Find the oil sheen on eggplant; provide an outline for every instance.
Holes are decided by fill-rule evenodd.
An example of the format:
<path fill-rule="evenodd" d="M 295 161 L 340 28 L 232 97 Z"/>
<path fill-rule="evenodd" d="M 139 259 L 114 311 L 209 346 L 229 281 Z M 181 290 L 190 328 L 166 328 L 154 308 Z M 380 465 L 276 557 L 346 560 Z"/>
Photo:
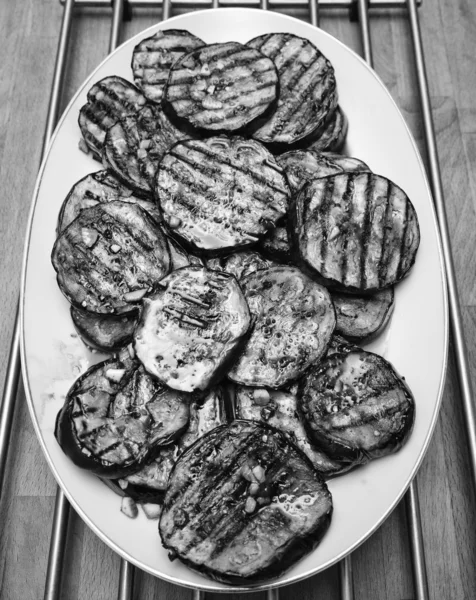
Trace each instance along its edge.
<path fill-rule="evenodd" d="M 342 343 L 309 371 L 299 384 L 299 394 L 301 398 L 301 409 L 310 439 L 333 459 L 361 463 L 390 454 L 401 448 L 410 435 L 414 423 L 415 403 L 408 387 L 389 362 L 377 355 Z"/>
<path fill-rule="evenodd" d="M 188 424 L 191 399 L 189 395 L 171 390 L 150 376 L 137 361 L 130 358 L 125 350 L 120 357 L 96 364 L 76 380 L 66 397 L 65 403 L 57 418 L 55 435 L 62 449 L 76 465 L 106 478 L 122 477 L 138 469 L 161 446 L 170 444 L 184 431 Z"/>
<path fill-rule="evenodd" d="M 263 581 L 269 578 L 278 576 L 317 545 L 329 527 L 332 511 L 332 499 L 325 483 L 304 454 L 292 444 L 284 433 L 261 423 L 239 420 L 228 425 L 215 428 L 183 453 L 171 474 L 159 526 L 163 545 L 188 566 L 221 581 L 234 584 Z"/>
<path fill-rule="evenodd" d="M 73 305 L 103 315 L 136 312 L 138 301 L 168 273 L 171 265 L 167 241 L 161 229 L 139 205 L 117 201 L 101 204 L 82 210 L 80 214 L 63 232 L 55 243 L 52 254 L 52 262 L 57 274 L 57 280 L 61 290 Z"/>
<path fill-rule="evenodd" d="M 144 299 L 141 317 L 134 336 L 135 352 L 148 371 L 171 388 L 185 391 L 204 390 L 224 374 L 250 326 L 250 315 L 246 301 L 235 278 L 227 273 L 208 270 L 202 267 L 192 266 L 175 271 L 161 282 L 157 293 Z"/>
<path fill-rule="evenodd" d="M 236 417 L 241 419 L 264 422 L 286 433 L 290 439 L 310 460 L 316 469 L 326 478 L 342 474 L 352 466 L 348 463 L 331 459 L 323 451 L 311 444 L 306 433 L 302 416 L 298 410 L 299 399 L 295 390 L 268 390 L 264 388 L 257 388 L 241 386 L 236 386 L 235 395 Z"/>
<path fill-rule="evenodd" d="M 209 256 L 226 253 L 232 249 L 238 250 L 255 243 L 277 224 L 287 211 L 289 199 L 289 189 L 281 167 L 276 162 L 273 156 L 259 143 L 239 137 L 223 137 L 210 138 L 206 140 L 190 140 L 176 144 L 164 157 L 159 167 L 157 182 L 157 193 L 165 220 L 173 234 L 195 251 L 204 253 Z"/>
<path fill-rule="evenodd" d="M 335 327 L 335 313 L 328 291 L 294 267 L 288 266 L 276 266 L 264 271 L 258 271 L 243 278 L 240 282 L 253 319 L 251 333 L 242 353 L 228 374 L 229 378 L 238 383 L 249 386 L 279 388 L 300 377 L 309 366 L 320 359 L 325 352 Z"/>

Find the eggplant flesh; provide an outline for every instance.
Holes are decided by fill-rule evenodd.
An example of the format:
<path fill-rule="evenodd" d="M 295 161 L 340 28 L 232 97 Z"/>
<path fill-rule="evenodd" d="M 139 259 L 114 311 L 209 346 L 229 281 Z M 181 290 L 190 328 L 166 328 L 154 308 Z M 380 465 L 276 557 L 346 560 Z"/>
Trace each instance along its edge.
<path fill-rule="evenodd" d="M 264 422 L 287 434 L 290 439 L 309 459 L 317 470 L 326 478 L 336 476 L 348 471 L 351 464 L 331 459 L 321 450 L 310 443 L 305 429 L 303 420 L 298 408 L 299 399 L 294 391 L 278 390 L 268 390 L 264 388 L 256 388 L 241 386 L 236 386 L 235 394 L 236 414 L 237 418 L 241 419 Z"/>
<path fill-rule="evenodd" d="M 113 174 L 106 170 L 102 170 L 88 175 L 76 183 L 71 190 L 62 205 L 58 219 L 57 230 L 57 237 L 61 234 L 67 226 L 73 222 L 84 208 L 90 208 L 99 204 L 114 201 L 137 203 L 159 224 L 162 220 L 160 212 L 155 204 L 134 196 L 132 190 L 120 182 Z"/>
<path fill-rule="evenodd" d="M 159 290 L 156 294 L 144 299 L 141 318 L 134 335 L 135 353 L 149 372 L 171 388 L 185 391 L 204 390 L 218 380 L 226 371 L 250 325 L 250 317 L 247 303 L 235 278 L 227 273 L 208 270 L 202 267 L 192 266 L 177 270 L 161 281 Z"/>
<path fill-rule="evenodd" d="M 263 253 L 271 259 L 279 262 L 288 263 L 293 262 L 293 258 L 292 241 L 288 232 L 287 221 L 285 224 L 281 224 L 267 234 L 260 242 L 260 248 Z"/>
<path fill-rule="evenodd" d="M 57 418 L 55 435 L 62 449 L 76 465 L 106 478 L 122 477 L 140 468 L 159 446 L 170 444 L 185 430 L 189 419 L 190 396 L 170 390 L 148 375 L 137 361 L 123 356 L 94 365 L 73 384 L 67 395 L 64 405 Z"/>
<path fill-rule="evenodd" d="M 224 254 L 233 249 L 238 250 L 255 243 L 277 224 L 287 211 L 289 199 L 289 189 L 282 171 L 272 155 L 260 143 L 238 137 L 214 137 L 206 140 L 190 140 L 176 144 L 164 157 L 159 167 L 157 182 L 157 193 L 165 220 L 173 235 L 194 251 L 210 256 Z"/>
<path fill-rule="evenodd" d="M 103 352 L 113 352 L 121 349 L 132 341 L 133 333 L 138 320 L 138 314 L 126 315 L 122 315 L 104 316 L 82 310 L 72 306 L 70 311 L 73 323 L 78 334 L 86 345 L 91 348 Z"/>
<path fill-rule="evenodd" d="M 346 348 L 340 352 L 333 352 L 314 367 L 300 383 L 301 408 L 308 434 L 313 443 L 335 460 L 344 460 L 357 464 L 388 455 L 400 449 L 408 438 L 413 427 L 415 408 L 414 400 L 409 388 L 390 363 L 378 355 L 356 348 Z"/>
<path fill-rule="evenodd" d="M 234 382 L 249 386 L 279 388 L 301 376 L 310 365 L 319 360 L 326 350 L 335 326 L 335 313 L 328 291 L 294 267 L 288 266 L 276 266 L 264 271 L 257 271 L 244 278 L 240 282 L 253 319 L 251 334 L 245 345 L 243 352 L 227 375 Z"/>
<path fill-rule="evenodd" d="M 218 387 L 209 391 L 203 400 L 193 400 L 190 405 L 190 416 L 187 429 L 173 444 L 160 448 L 157 455 L 139 470 L 117 481 L 108 480 L 108 484 L 117 493 L 123 496 L 128 496 L 141 503 L 161 503 L 167 487 L 169 476 L 175 463 L 182 452 L 209 431 L 226 422 L 223 393 L 222 388 Z"/>
<path fill-rule="evenodd" d="M 82 210 L 79 216 L 67 227 L 56 241 L 52 254 L 52 262 L 57 274 L 57 280 L 61 290 L 71 303 L 78 308 L 102 315 L 136 313 L 139 300 L 170 271 L 170 258 L 166 238 L 158 226 L 141 207 L 135 204 L 117 201 L 98 205 Z"/>
<path fill-rule="evenodd" d="M 255 251 L 241 251 L 225 257 L 220 257 L 206 260 L 207 269 L 224 271 L 233 275 L 239 281 L 244 277 L 254 272 L 267 269 L 274 265 L 271 261 L 265 258 Z"/>
<path fill-rule="evenodd" d="M 304 454 L 292 444 L 284 433 L 261 423 L 238 420 L 229 425 L 216 428 L 202 438 L 182 454 L 171 474 L 158 529 L 164 545 L 190 567 L 223 582 L 234 584 L 262 581 L 281 574 L 317 545 L 329 526 L 332 512 L 332 499 L 325 483 Z"/>
<path fill-rule="evenodd" d="M 370 295 L 362 296 L 335 292 L 331 293 L 336 313 L 336 332 L 350 340 L 356 342 L 364 340 L 368 341 L 378 335 L 387 325 L 393 312 L 395 303 L 394 296 L 394 288 L 390 287 Z"/>
<path fill-rule="evenodd" d="M 315 179 L 304 186 L 295 198 L 291 214 L 291 231 L 294 237 L 294 246 L 298 261 L 330 288 L 351 293 L 370 293 L 390 286 L 404 278 L 414 263 L 420 240 L 420 234 L 417 214 L 410 200 L 403 190 L 383 176 L 360 172 L 350 172 Z"/>

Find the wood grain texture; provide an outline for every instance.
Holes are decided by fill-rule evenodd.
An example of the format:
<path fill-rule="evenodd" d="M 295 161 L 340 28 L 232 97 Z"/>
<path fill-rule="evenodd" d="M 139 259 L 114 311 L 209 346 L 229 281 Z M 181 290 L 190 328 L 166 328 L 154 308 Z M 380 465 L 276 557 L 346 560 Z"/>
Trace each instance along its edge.
<path fill-rule="evenodd" d="M 62 9 L 58 0 L 23 0 L 19 2 L 0 0 L 0 179 L 2 183 L 0 201 L 0 383 L 4 378 L 18 291 L 24 238 L 30 201 L 39 163 Z M 420 13 L 448 216 L 474 386 L 476 382 L 476 108 L 474 101 L 476 40 L 476 4 L 471 0 L 424 0 Z M 466 600 L 476 597 L 476 504 L 470 480 L 460 396 L 454 365 L 451 359 L 441 413 L 431 445 L 418 476 L 431 599 L 438 600 Z M 0 500 L 0 599 L 5 600 L 40 600 L 43 594 L 56 486 L 35 437 L 21 388 L 18 395 L 6 481 Z M 414 598 L 407 527 L 404 506 L 400 504 L 375 535 L 354 553 L 354 575 L 356 600 L 400 600 Z M 425 156 L 423 137 L 409 27 L 405 11 L 380 11 L 372 16 L 371 27 L 375 67 L 402 110 Z M 119 558 L 73 514 L 70 521 L 68 550 L 65 559 L 62 599 L 68 600 L 107 600 L 117 598 Z M 84 79 L 106 54 L 109 40 L 110 10 L 78 10 L 73 23 L 62 102 L 63 108 Z M 338 571 L 335 566 L 321 575 L 281 590 L 282 600 L 339 599 Z M 186 600 L 192 593 L 138 572 L 135 584 L 135 600 Z M 337 15 L 323 12 L 321 26 L 358 52 L 362 51 L 358 25 L 348 21 L 345 11 Z M 135 10 L 133 20 L 123 26 L 124 39 L 159 20 L 161 9 L 146 11 Z M 265 600 L 265 593 L 246 595 L 249 600 Z M 290 11 L 299 18 L 308 19 L 307 11 Z M 209 595 L 210 600 L 225 600 L 226 595 Z"/>

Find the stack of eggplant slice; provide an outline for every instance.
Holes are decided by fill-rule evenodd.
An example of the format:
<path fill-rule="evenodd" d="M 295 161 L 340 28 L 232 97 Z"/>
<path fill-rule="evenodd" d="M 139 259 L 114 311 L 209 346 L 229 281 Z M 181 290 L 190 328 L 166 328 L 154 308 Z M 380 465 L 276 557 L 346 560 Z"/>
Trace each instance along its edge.
<path fill-rule="evenodd" d="M 70 303 L 74 326 L 88 347 L 111 355 L 85 372 L 71 387 L 56 423 L 56 440 L 75 464 L 98 475 L 123 498 L 122 512 L 136 517 L 138 503 L 149 518 L 158 518 L 162 545 L 194 570 L 230 584 L 263 581 L 280 574 L 318 544 L 331 522 L 332 499 L 325 480 L 400 449 L 412 430 L 415 402 L 405 382 L 385 359 L 356 346 L 381 332 L 390 319 L 395 300 L 394 286 L 410 272 L 420 242 L 417 212 L 403 190 L 357 158 L 342 155 L 348 123 L 339 103 L 333 65 L 311 42 L 288 33 L 267 34 L 245 43 L 207 44 L 187 31 L 165 30 L 140 41 L 132 57 L 133 84 L 113 75 L 94 84 L 80 113 L 81 148 L 103 163 L 104 170 L 91 173 L 75 184 L 61 207 L 52 259 L 60 289 Z"/>

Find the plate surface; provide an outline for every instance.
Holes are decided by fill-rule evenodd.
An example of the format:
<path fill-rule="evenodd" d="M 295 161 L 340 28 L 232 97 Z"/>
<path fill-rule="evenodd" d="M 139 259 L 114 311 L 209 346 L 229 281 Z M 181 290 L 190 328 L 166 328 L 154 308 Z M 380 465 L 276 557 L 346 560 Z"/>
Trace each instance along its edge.
<path fill-rule="evenodd" d="M 448 329 L 446 289 L 435 216 L 428 185 L 419 154 L 401 115 L 387 90 L 372 70 L 354 53 L 330 35 L 303 22 L 275 13 L 249 9 L 229 8 L 196 12 L 173 18 L 129 40 L 105 60 L 87 80 L 68 106 L 58 126 L 39 176 L 34 196 L 24 260 L 21 306 L 23 378 L 34 426 L 53 473 L 75 509 L 100 538 L 126 559 L 154 575 L 179 584 L 207 590 L 221 590 L 230 588 L 196 574 L 177 561 L 170 562 L 158 536 L 156 521 L 148 521 L 140 510 L 138 519 L 130 520 L 120 512 L 120 499 L 94 476 L 75 467 L 62 452 L 53 435 L 56 416 L 73 381 L 92 364 L 102 359 L 102 355 L 90 353 L 76 335 L 69 314 L 69 305 L 57 286 L 49 256 L 55 240 L 55 226 L 61 203 L 74 183 L 87 174 L 101 168 L 99 164 L 79 150 L 78 113 L 92 84 L 106 76 L 116 74 L 132 81 L 130 62 L 134 45 L 160 28 L 181 28 L 189 30 L 209 43 L 234 40 L 244 42 L 258 35 L 274 32 L 289 32 L 308 38 L 331 60 L 335 68 L 340 102 L 350 122 L 345 153 L 365 160 L 374 172 L 389 177 L 407 192 L 418 213 L 422 239 L 415 266 L 407 279 L 397 286 L 395 311 L 389 326 L 368 348 L 387 358 L 406 379 L 416 398 L 416 421 L 413 433 L 405 447 L 397 454 L 377 461 L 328 483 L 335 503 L 332 523 L 320 546 L 283 576 L 255 589 L 273 587 L 298 581 L 330 566 L 365 540 L 386 518 L 403 494 L 421 462 L 435 424 L 441 397 L 446 366 Z"/>

